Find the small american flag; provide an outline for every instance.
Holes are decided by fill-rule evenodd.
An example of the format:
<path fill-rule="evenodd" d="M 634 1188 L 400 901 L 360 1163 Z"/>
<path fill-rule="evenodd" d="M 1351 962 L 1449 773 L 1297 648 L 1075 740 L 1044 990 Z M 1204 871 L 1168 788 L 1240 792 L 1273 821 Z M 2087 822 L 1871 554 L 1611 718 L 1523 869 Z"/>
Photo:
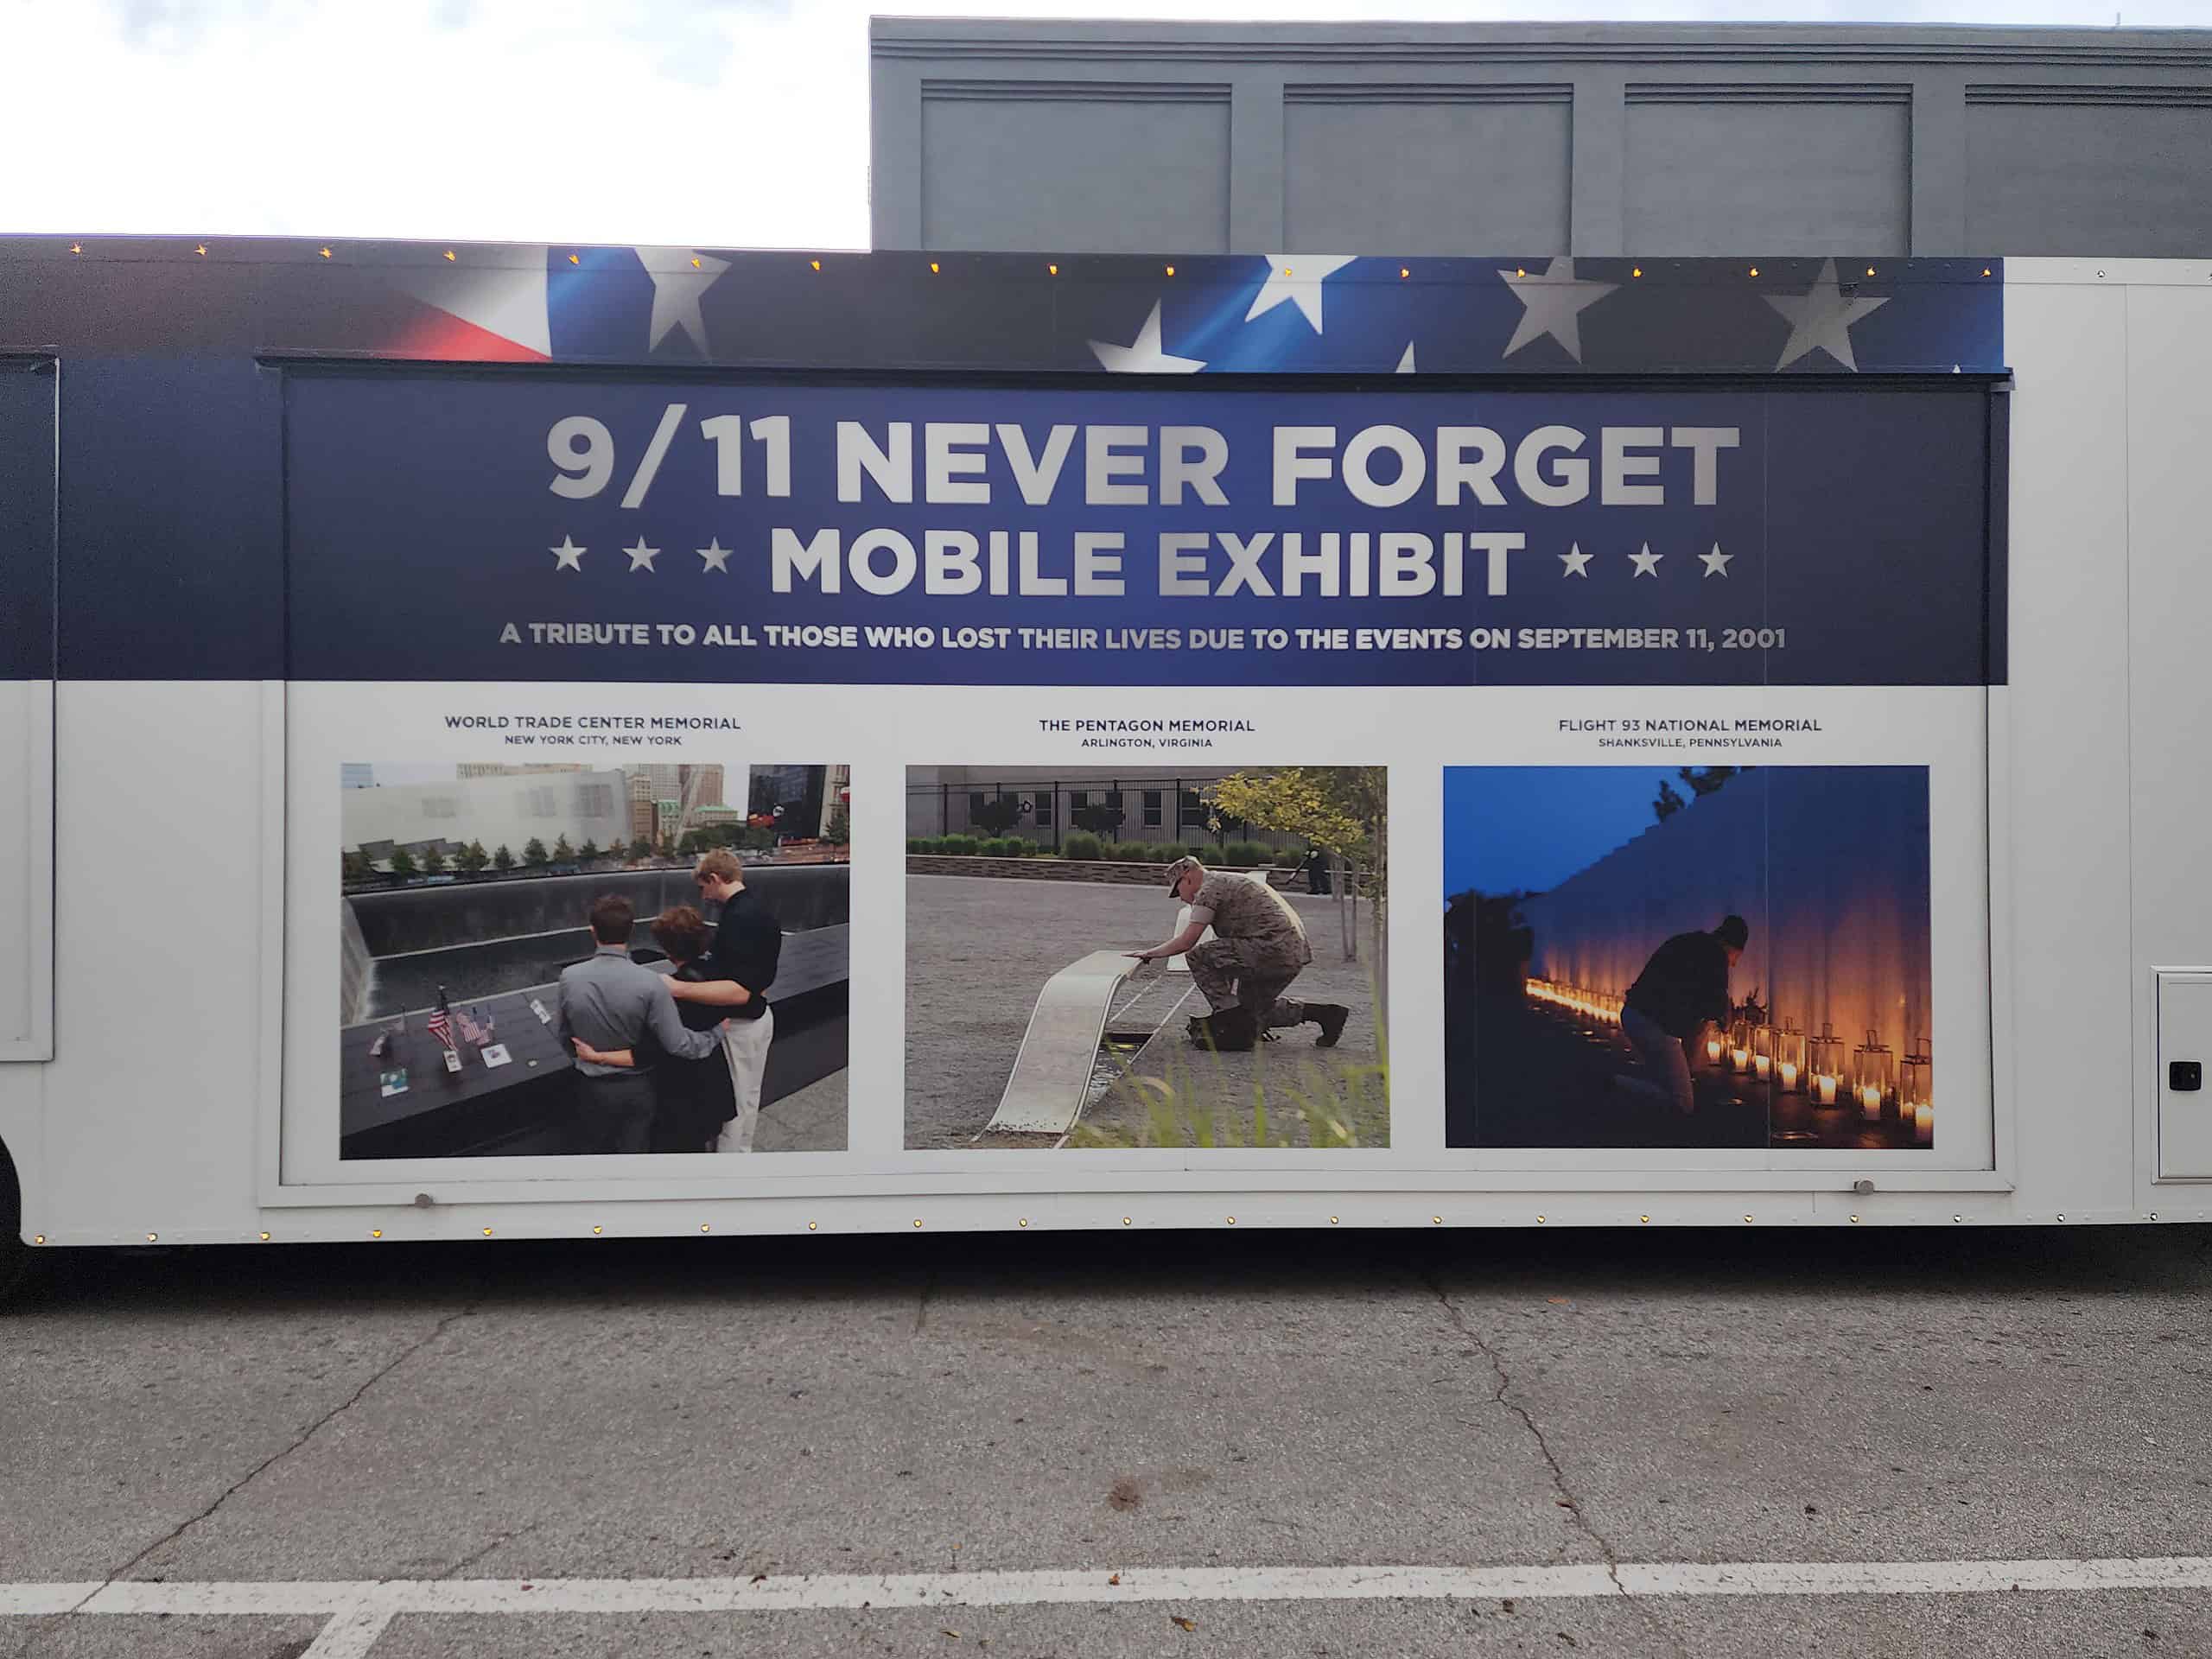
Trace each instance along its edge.
<path fill-rule="evenodd" d="M 441 987 L 437 1006 L 427 1020 L 427 1030 L 442 1046 L 449 1049 L 454 1046 L 451 1032 L 451 1021 L 447 997 L 444 989 Z"/>

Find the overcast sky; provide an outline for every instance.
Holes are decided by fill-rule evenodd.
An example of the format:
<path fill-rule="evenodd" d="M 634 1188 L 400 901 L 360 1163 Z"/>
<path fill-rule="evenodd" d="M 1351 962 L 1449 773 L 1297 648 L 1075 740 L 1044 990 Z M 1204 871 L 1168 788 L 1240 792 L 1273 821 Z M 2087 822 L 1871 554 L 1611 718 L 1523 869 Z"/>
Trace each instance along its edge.
<path fill-rule="evenodd" d="M 0 108 L 0 232 L 241 233 L 751 246 L 857 247 L 867 242 L 868 14 L 1154 16 L 1181 7 L 1086 0 L 991 5 L 802 0 L 0 0 L 0 61 L 10 67 Z M 1933 22 L 2110 26 L 2116 10 L 2096 0 L 1724 0 L 1683 3 L 1382 0 L 1374 10 L 1405 20 Z M 1361 15 L 1344 2 L 1202 0 L 1192 13 L 1221 19 L 1322 21 Z M 2205 23 L 2212 0 L 2120 0 L 2128 25 Z"/>

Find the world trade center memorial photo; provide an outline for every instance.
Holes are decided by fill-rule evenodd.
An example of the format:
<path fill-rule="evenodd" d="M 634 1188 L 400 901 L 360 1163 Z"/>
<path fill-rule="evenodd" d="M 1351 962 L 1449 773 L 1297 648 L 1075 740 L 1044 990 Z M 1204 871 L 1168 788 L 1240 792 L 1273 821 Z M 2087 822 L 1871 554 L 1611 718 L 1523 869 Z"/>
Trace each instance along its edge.
<path fill-rule="evenodd" d="M 841 1150 L 847 1145 L 849 769 L 843 766 L 638 763 L 349 762 L 340 766 L 340 1157 L 348 1160 L 591 1154 Z M 664 998 L 633 966 L 711 991 L 735 916 L 750 942 L 739 976 L 761 980 L 743 1007 L 689 998 L 683 983 Z M 617 1146 L 593 1110 L 593 1082 L 611 1077 L 651 1108 L 651 1128 Z M 626 958 L 607 985 L 577 986 L 567 971 L 615 951 Z M 656 1001 L 674 1001 L 678 1029 L 647 1018 Z M 590 998 L 615 1025 L 569 1019 Z M 604 1044 L 636 1041 L 580 1055 L 578 1024 Z"/>

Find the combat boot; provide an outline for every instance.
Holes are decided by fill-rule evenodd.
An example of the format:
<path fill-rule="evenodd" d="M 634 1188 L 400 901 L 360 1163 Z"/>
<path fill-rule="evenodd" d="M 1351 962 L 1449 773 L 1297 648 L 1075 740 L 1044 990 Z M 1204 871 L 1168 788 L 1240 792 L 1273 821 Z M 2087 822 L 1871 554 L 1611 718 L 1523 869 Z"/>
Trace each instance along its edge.
<path fill-rule="evenodd" d="M 1346 1006 L 1325 1003 L 1310 1003 L 1306 1005 L 1306 1018 L 1320 1026 L 1320 1033 L 1316 1040 L 1316 1046 L 1337 1046 L 1351 1012 Z"/>
<path fill-rule="evenodd" d="M 1249 1052 L 1254 1046 L 1255 1029 L 1250 1015 L 1240 1007 L 1231 1007 L 1192 1020 L 1192 1041 L 1196 1046 L 1224 1052 Z"/>

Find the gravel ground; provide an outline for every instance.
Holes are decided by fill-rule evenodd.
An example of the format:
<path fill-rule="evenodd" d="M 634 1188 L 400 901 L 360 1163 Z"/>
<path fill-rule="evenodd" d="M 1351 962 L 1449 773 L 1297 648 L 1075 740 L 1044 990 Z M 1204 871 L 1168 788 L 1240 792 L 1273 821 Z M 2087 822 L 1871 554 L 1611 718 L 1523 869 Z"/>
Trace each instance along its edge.
<path fill-rule="evenodd" d="M 981 877 L 915 875 L 907 878 L 906 1143 L 911 1148 L 966 1146 L 986 1127 L 1009 1075 L 1038 994 L 1051 975 L 1093 950 L 1154 945 L 1170 935 L 1178 907 L 1163 890 Z M 1220 1055 L 1192 1048 L 1181 1037 L 1183 1020 L 1204 1002 L 1196 994 L 1131 1064 L 1132 1073 L 1154 1083 L 1120 1086 L 1084 1116 L 1078 1137 L 1156 1144 L 1165 1132 L 1192 1140 L 1201 1118 L 1217 1141 L 1251 1142 L 1259 1085 L 1264 1086 L 1269 1140 L 1308 1145 L 1310 1122 L 1334 1121 L 1363 1145 L 1387 1145 L 1389 1126 L 1367 963 L 1340 962 L 1334 899 L 1287 894 L 1306 921 L 1317 957 L 1292 988 L 1294 996 L 1344 1003 L 1354 1011 L 1337 1048 L 1316 1049 L 1312 1025 L 1288 1030 L 1249 1053 Z M 1179 1101 L 1171 1111 L 1158 1104 L 1170 1088 Z"/>

